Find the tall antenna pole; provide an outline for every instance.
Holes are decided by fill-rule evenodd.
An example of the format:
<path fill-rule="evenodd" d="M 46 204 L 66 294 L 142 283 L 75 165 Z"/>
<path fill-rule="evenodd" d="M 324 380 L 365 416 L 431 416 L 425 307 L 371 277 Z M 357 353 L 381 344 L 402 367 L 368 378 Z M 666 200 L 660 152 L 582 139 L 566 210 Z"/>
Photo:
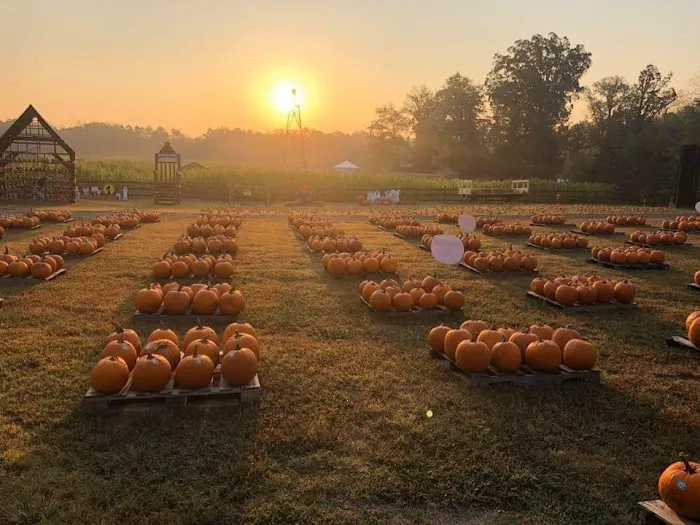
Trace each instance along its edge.
<path fill-rule="evenodd" d="M 296 89 L 292 89 L 291 93 L 292 99 L 292 105 L 287 117 L 287 122 L 286 131 L 287 141 L 289 144 L 294 133 L 298 131 L 300 135 L 301 145 L 301 153 L 303 162 L 304 172 L 308 174 L 307 166 L 307 162 L 305 149 L 304 134 L 300 106 L 298 102 Z"/>

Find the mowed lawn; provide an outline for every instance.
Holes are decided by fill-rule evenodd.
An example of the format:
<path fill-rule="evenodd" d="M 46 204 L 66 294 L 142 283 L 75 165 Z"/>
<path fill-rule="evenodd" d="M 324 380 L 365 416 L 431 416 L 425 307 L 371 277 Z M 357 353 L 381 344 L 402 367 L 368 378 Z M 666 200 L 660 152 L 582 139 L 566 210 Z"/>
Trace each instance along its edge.
<path fill-rule="evenodd" d="M 539 321 L 558 326 L 570 324 L 600 347 L 601 385 L 565 384 L 560 388 L 518 389 L 506 387 L 473 390 L 427 356 L 426 337 L 435 319 L 387 319 L 368 311 L 356 295 L 357 278 L 334 281 L 293 236 L 284 215 L 246 218 L 240 233 L 235 280 L 249 301 L 243 317 L 262 334 L 263 354 L 259 379 L 265 392 L 259 405 L 89 416 L 79 409 L 91 368 L 113 320 L 133 327 L 131 295 L 148 282 L 151 266 L 184 230 L 189 219 L 172 217 L 129 233 L 96 256 L 70 264 L 68 274 L 52 282 L 26 286 L 0 284 L 5 306 L 0 315 L 0 524 L 122 524 L 329 523 L 541 524 L 636 523 L 636 501 L 656 498 L 657 475 L 683 451 L 700 458 L 700 356 L 685 350 L 665 348 L 664 337 L 682 333 L 685 316 L 697 307 L 700 295 L 684 288 L 700 265 L 700 237 L 690 238 L 695 247 L 666 252 L 672 271 L 629 273 L 638 288 L 639 310 L 569 316 L 525 298 L 529 278 L 485 279 L 457 268 L 440 266 L 428 253 L 349 215 L 341 225 L 371 248 L 385 248 L 398 258 L 403 277 L 422 277 L 431 272 L 467 294 L 466 317 L 521 329 Z M 544 276 L 591 274 L 621 278 L 624 274 L 585 264 L 586 253 L 552 255 L 534 250 Z M 43 226 L 39 232 L 8 233 L 3 242 L 12 252 L 23 251 L 34 233 L 60 232 L 62 226 Z M 506 242 L 479 235 L 486 249 L 508 247 Z M 622 244 L 622 236 L 599 245 Z"/>

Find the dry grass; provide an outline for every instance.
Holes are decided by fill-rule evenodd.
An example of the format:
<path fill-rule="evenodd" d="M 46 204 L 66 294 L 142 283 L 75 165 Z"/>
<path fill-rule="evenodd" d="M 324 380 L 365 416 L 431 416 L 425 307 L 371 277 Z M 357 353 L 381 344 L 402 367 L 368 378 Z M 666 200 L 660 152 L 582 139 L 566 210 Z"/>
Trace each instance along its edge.
<path fill-rule="evenodd" d="M 684 316 L 697 304 L 698 296 L 684 288 L 696 266 L 700 238 L 692 238 L 696 248 L 668 253 L 672 271 L 635 273 L 632 278 L 640 286 L 639 311 L 570 317 L 526 300 L 527 279 L 487 280 L 455 268 L 438 268 L 428 253 L 357 220 L 344 224 L 346 231 L 358 234 L 368 247 L 385 247 L 399 258 L 403 276 L 420 276 L 438 269 L 438 275 L 469 294 L 466 316 L 519 328 L 541 320 L 556 325 L 572 324 L 600 346 L 603 382 L 600 386 L 566 385 L 559 389 L 470 389 L 427 358 L 424 339 L 432 321 L 389 321 L 366 310 L 355 295 L 356 280 L 332 281 L 294 238 L 283 218 L 249 218 L 241 229 L 236 278 L 249 300 L 245 316 L 263 334 L 264 358 L 260 375 L 265 394 L 259 406 L 96 418 L 81 414 L 78 404 L 87 386 L 87 378 L 111 319 L 131 325 L 131 295 L 148 280 L 151 260 L 161 255 L 188 223 L 186 218 L 171 218 L 130 233 L 99 255 L 73 264 L 68 273 L 54 282 L 25 287 L 0 284 L 5 303 L 0 319 L 4 341 L 0 364 L 0 524 L 93 523 L 97 524 L 344 523 L 528 523 L 532 524 L 635 523 L 635 502 L 654 497 L 657 473 L 681 450 L 700 455 L 699 356 L 664 346 L 664 336 L 681 331 Z M 584 255 L 538 254 L 544 275 L 591 273 L 621 275 L 583 263 Z M 12 233 L 11 247 L 25 247 L 30 233 Z M 484 237 L 484 247 L 506 247 L 505 242 Z"/>

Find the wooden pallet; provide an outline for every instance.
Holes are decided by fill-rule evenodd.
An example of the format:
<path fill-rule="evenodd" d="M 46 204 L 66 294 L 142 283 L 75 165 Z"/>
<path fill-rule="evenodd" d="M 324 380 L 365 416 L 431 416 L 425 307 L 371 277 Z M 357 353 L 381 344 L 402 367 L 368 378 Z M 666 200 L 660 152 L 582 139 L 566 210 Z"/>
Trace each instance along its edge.
<path fill-rule="evenodd" d="M 58 221 L 58 222 L 63 223 L 68 223 L 75 222 L 76 219 L 72 217 L 62 221 Z"/>
<path fill-rule="evenodd" d="M 50 275 L 45 279 L 41 279 L 31 276 L 24 278 L 18 278 L 12 277 L 7 274 L 0 278 L 0 282 L 7 283 L 26 283 L 46 281 L 51 281 L 67 272 L 66 268 L 61 268 L 56 271 Z"/>
<path fill-rule="evenodd" d="M 104 250 L 104 246 L 96 249 L 92 252 L 88 254 L 76 253 L 71 253 L 65 252 L 61 254 L 57 254 L 64 258 L 68 257 L 75 258 L 83 258 L 90 257 L 99 253 Z M 44 256 L 51 255 L 51 252 L 47 251 L 41 255 Z"/>
<path fill-rule="evenodd" d="M 5 232 L 13 232 L 29 231 L 36 230 L 40 228 L 41 228 L 41 224 L 37 224 L 29 228 L 25 228 L 23 227 L 19 228 L 13 227 L 11 226 L 5 229 Z"/>
<path fill-rule="evenodd" d="M 690 341 L 687 338 L 679 336 L 672 336 L 668 338 L 667 337 L 666 342 L 667 346 L 672 347 L 678 347 L 687 348 L 695 351 L 700 352 L 700 348 L 697 347 Z"/>
<path fill-rule="evenodd" d="M 700 291 L 700 285 L 699 285 L 695 283 L 688 283 L 687 286 L 687 288 L 693 290 Z"/>
<path fill-rule="evenodd" d="M 688 248 L 693 246 L 689 243 L 677 244 L 663 244 L 651 245 L 644 243 L 630 240 L 626 240 L 625 243 L 631 245 L 640 246 L 654 250 L 663 250 L 671 248 Z"/>
<path fill-rule="evenodd" d="M 183 407 L 189 404 L 204 405 L 246 403 L 260 399 L 262 392 L 257 374 L 251 382 L 243 386 L 232 386 L 217 372 L 209 386 L 205 388 L 195 390 L 178 388 L 172 379 L 164 389 L 158 392 L 150 393 L 137 392 L 131 389 L 132 384 L 131 379 L 119 393 L 111 395 L 99 394 L 90 387 L 82 399 L 82 405 L 87 411 L 95 413 L 103 413 L 112 408 L 130 409 L 128 408 L 145 409 L 156 407 Z"/>
<path fill-rule="evenodd" d="M 669 270 L 671 266 L 666 263 L 631 264 L 616 264 L 609 261 L 605 261 L 591 257 L 586 262 L 597 264 L 601 266 L 617 270 Z"/>
<path fill-rule="evenodd" d="M 360 297 L 361 302 L 374 313 L 380 315 L 409 316 L 418 314 L 429 315 L 439 315 L 437 316 L 456 314 L 463 314 L 463 310 L 451 310 L 443 305 L 437 305 L 436 309 L 431 310 L 427 310 L 419 306 L 414 306 L 407 312 L 400 312 L 392 307 L 392 310 L 388 312 L 378 312 L 373 309 L 369 302 L 365 300 L 361 295 Z"/>
<path fill-rule="evenodd" d="M 539 300 L 545 303 L 556 307 L 562 310 L 566 313 L 593 312 L 606 311 L 622 309 L 637 309 L 637 303 L 623 304 L 616 301 L 603 304 L 566 306 L 556 301 L 540 295 L 528 290 L 525 294 L 532 299 Z"/>
<path fill-rule="evenodd" d="M 564 228 L 568 229 L 575 228 L 576 225 L 571 223 L 558 224 L 554 224 L 536 223 L 532 222 L 528 225 L 535 227 L 543 227 L 560 228 Z"/>
<path fill-rule="evenodd" d="M 662 524 L 671 525 L 700 525 L 700 522 L 680 516 L 661 500 L 654 500 L 637 503 L 643 511 L 643 517 L 645 525 L 658 525 Z"/>
<path fill-rule="evenodd" d="M 579 229 L 571 229 L 570 232 L 573 233 L 580 235 L 587 236 L 595 236 L 608 237 L 616 235 L 625 235 L 624 233 L 620 232 L 613 232 L 609 233 L 607 232 L 601 232 L 591 233 L 585 232 Z"/>
<path fill-rule="evenodd" d="M 158 312 L 151 314 L 144 313 L 137 311 L 133 314 L 133 318 L 134 322 L 154 322 L 159 323 L 162 321 L 166 323 L 179 323 L 196 324 L 198 319 L 204 324 L 212 322 L 227 323 L 233 322 L 238 319 L 238 315 L 221 315 L 218 310 L 214 314 L 209 315 L 193 314 L 189 308 L 187 313 L 182 315 L 170 315 L 163 312 L 163 306 L 161 306 Z"/>
<path fill-rule="evenodd" d="M 108 242 L 116 241 L 122 238 L 123 238 L 123 233 L 119 233 L 113 238 L 106 238 L 104 239 Z"/>
<path fill-rule="evenodd" d="M 445 363 L 453 374 L 473 387 L 485 387 L 500 384 L 509 384 L 514 386 L 535 387 L 560 384 L 564 382 L 575 381 L 593 383 L 600 383 L 600 370 L 595 370 L 576 371 L 562 364 L 556 373 L 545 373 L 536 371 L 526 365 L 522 365 L 515 373 L 502 373 L 490 366 L 484 373 L 474 374 L 460 369 L 456 363 L 445 354 L 430 349 L 430 355 L 431 359 L 438 359 Z"/>
<path fill-rule="evenodd" d="M 526 245 L 530 247 L 549 252 L 553 253 L 564 252 L 572 252 L 578 250 L 589 250 L 589 248 L 587 247 L 566 248 L 563 247 L 555 249 L 548 247 L 539 246 L 529 242 Z"/>
<path fill-rule="evenodd" d="M 538 270 L 529 271 L 527 270 L 519 269 L 515 271 L 508 271 L 504 270 L 500 271 L 493 271 L 489 270 L 483 271 L 479 270 L 472 266 L 471 266 L 464 262 L 460 262 L 459 266 L 477 274 L 489 275 L 501 277 L 528 276 L 533 277 L 540 273 Z"/>

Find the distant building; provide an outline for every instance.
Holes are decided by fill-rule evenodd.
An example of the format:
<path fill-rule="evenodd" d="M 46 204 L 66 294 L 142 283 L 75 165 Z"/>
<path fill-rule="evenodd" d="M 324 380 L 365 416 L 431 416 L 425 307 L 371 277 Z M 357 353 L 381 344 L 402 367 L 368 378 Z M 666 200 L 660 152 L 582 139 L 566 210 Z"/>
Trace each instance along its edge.
<path fill-rule="evenodd" d="M 182 166 L 181 170 L 183 171 L 188 170 L 186 171 L 193 170 L 200 170 L 207 169 L 207 167 L 199 162 L 193 161 Z"/>
<path fill-rule="evenodd" d="M 334 173 L 341 174 L 355 174 L 361 169 L 356 165 L 346 160 L 336 165 L 333 169 Z"/>

